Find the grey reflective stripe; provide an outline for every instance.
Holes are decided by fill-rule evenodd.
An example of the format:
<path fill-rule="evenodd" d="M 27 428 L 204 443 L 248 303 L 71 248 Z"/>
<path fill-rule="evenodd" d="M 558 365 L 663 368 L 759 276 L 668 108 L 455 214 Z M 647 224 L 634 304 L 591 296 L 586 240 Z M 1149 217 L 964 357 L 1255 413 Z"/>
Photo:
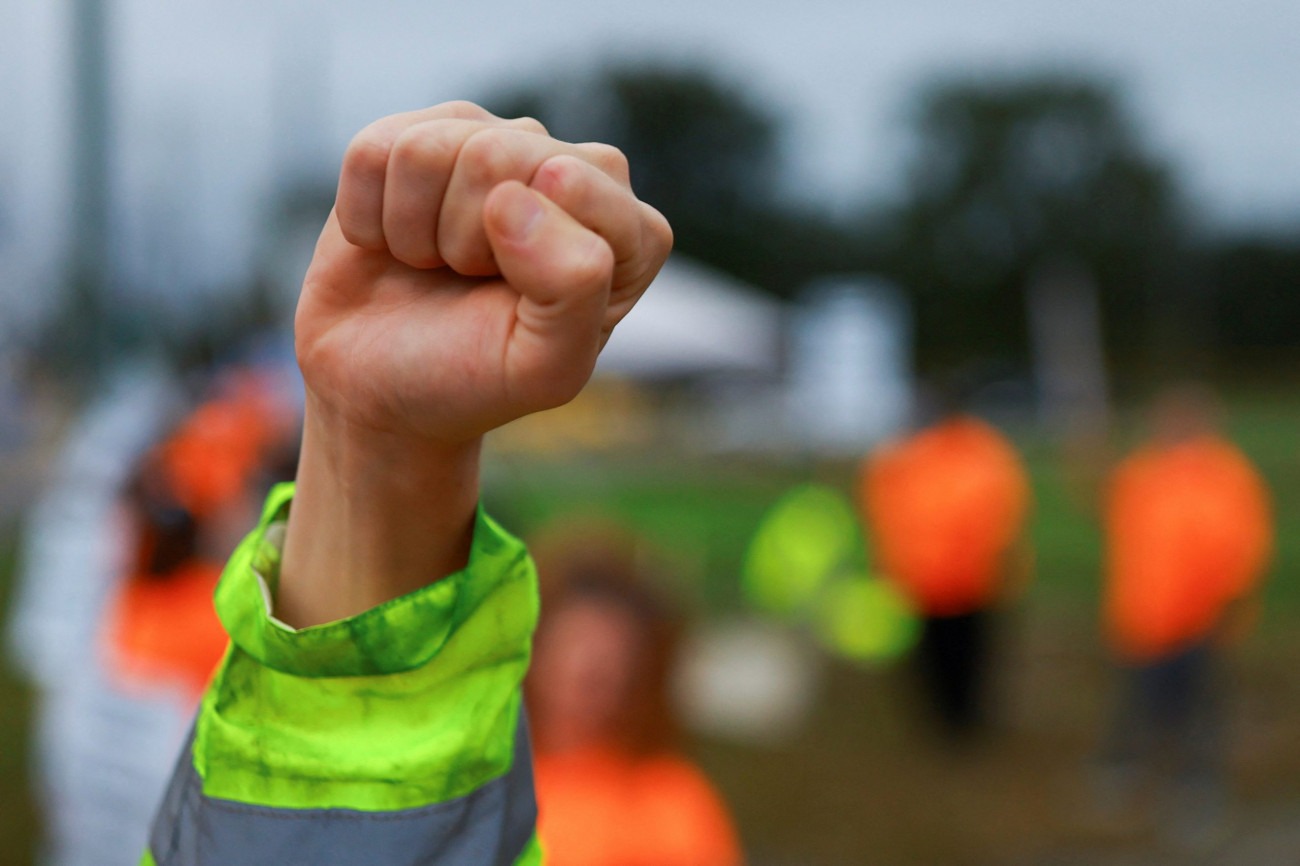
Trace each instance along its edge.
<path fill-rule="evenodd" d="M 532 764 L 526 721 L 521 711 L 511 771 L 467 795 L 448 802 L 406 810 L 375 812 L 346 809 L 291 809 L 252 805 L 205 796 L 191 756 L 192 739 L 184 750 L 152 830 L 149 847 L 158 866 L 372 866 L 509 866 L 517 860 L 533 835 L 537 813 L 533 789 Z"/>

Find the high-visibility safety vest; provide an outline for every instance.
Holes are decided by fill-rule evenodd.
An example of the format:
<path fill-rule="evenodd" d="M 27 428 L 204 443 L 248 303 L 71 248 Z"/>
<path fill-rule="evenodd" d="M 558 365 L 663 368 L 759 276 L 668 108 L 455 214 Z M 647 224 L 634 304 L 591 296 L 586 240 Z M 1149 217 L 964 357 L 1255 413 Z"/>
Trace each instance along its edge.
<path fill-rule="evenodd" d="M 151 832 L 143 866 L 374 866 L 537 866 L 540 862 L 531 759 L 521 689 L 538 612 L 537 574 L 523 546 L 481 511 L 477 516 L 469 562 L 463 570 L 412 593 L 342 621 L 296 630 L 275 620 L 270 609 L 292 484 L 272 490 L 258 526 L 233 553 L 216 592 L 216 608 L 232 642 L 206 693 Z"/>
<path fill-rule="evenodd" d="M 1104 611 L 1109 639 L 1117 653 L 1133 662 L 1149 661 L 1187 647 L 1207 637 L 1219 621 L 1227 604 L 1249 592 L 1260 580 L 1271 554 L 1274 533 L 1269 494 L 1260 476 L 1238 449 L 1223 439 L 1207 436 L 1173 446 L 1145 448 L 1126 459 L 1115 472 L 1109 491 L 1106 516 L 1107 554 Z"/>
<path fill-rule="evenodd" d="M 879 569 L 884 577 L 895 582 L 921 613 L 933 616 L 957 616 L 981 609 L 994 599 L 1006 566 L 1006 556 L 1021 534 L 1031 498 L 1027 476 L 1015 448 L 993 427 L 973 417 L 956 417 L 876 450 L 864 463 L 860 489 Z"/>

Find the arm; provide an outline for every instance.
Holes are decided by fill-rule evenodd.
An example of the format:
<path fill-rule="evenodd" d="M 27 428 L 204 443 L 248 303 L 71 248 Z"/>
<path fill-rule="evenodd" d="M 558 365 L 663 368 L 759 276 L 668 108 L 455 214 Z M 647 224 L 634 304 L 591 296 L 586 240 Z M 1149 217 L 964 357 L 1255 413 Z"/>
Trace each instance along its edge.
<path fill-rule="evenodd" d="M 505 121 L 462 102 L 380 120 L 358 136 L 345 157 L 336 202 L 305 280 L 295 322 L 297 351 L 308 393 L 298 485 L 274 491 L 258 528 L 231 557 L 216 602 L 233 643 L 207 694 L 154 829 L 145 861 L 164 866 L 223 864 L 509 864 L 538 862 L 531 764 L 519 700 L 537 606 L 534 570 L 521 545 L 477 510 L 479 445 L 484 433 L 521 415 L 567 402 L 583 387 L 611 330 L 644 291 L 666 256 L 672 239 L 664 218 L 632 196 L 621 155 L 609 147 L 558 143 L 532 120 Z"/>

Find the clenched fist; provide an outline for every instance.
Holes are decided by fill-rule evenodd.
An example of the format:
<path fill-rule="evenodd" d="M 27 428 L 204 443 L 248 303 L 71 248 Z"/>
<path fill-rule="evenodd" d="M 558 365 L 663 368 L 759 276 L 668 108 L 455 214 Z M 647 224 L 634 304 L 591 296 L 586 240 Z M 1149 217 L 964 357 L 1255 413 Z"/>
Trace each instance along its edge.
<path fill-rule="evenodd" d="M 311 625 L 351 615 L 451 573 L 465 564 L 478 494 L 478 452 L 482 434 L 520 416 L 570 401 L 588 380 L 601 347 L 657 274 L 671 247 L 671 232 L 662 215 L 633 196 L 624 155 L 608 145 L 558 142 L 534 119 L 503 120 L 472 104 L 457 102 L 381 119 L 358 134 L 344 156 L 337 198 L 306 276 L 295 319 L 296 348 L 307 389 L 304 440 L 275 604 L 277 615 L 294 625 Z"/>
<path fill-rule="evenodd" d="M 654 278 L 671 248 L 671 232 L 662 215 L 633 196 L 625 158 L 612 146 L 558 142 L 534 119 L 503 120 L 470 103 L 450 103 L 377 121 L 355 137 L 344 158 L 337 199 L 304 284 L 295 322 L 298 357 L 311 398 L 356 424 L 445 444 L 468 441 L 519 416 L 568 402 L 588 380 L 603 342 Z"/>

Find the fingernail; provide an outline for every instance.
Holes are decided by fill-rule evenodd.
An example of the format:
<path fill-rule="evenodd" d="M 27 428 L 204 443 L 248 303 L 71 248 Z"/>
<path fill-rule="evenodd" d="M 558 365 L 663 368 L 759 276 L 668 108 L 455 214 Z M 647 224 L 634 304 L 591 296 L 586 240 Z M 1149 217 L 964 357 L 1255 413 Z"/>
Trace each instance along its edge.
<path fill-rule="evenodd" d="M 503 194 L 505 200 L 498 206 L 498 227 L 507 238 L 516 242 L 521 242 L 527 239 L 542 216 L 544 211 L 535 196 L 522 186 L 518 186 Z"/>

